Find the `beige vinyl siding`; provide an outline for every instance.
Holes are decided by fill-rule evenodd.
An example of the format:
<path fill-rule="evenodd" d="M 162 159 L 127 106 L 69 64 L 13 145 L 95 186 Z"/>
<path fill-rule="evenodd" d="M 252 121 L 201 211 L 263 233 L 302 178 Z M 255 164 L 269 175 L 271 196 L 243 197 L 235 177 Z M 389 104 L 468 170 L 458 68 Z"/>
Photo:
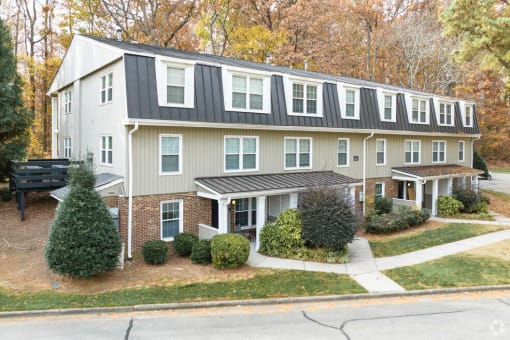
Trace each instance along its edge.
<path fill-rule="evenodd" d="M 360 178 L 362 170 L 362 139 L 364 135 L 331 133 L 318 133 L 287 131 L 275 131 L 193 128 L 149 127 L 142 126 L 133 136 L 133 195 L 159 194 L 173 192 L 189 192 L 198 190 L 193 180 L 197 177 L 295 172 L 311 170 L 284 170 L 284 137 L 312 137 L 312 171 L 332 170 L 350 177 Z M 234 136 L 259 136 L 258 171 L 224 172 L 224 139 L 225 135 Z M 182 175 L 159 175 L 159 138 L 160 134 L 182 134 Z M 337 167 L 337 144 L 338 138 L 350 138 L 349 167 L 343 168 Z M 353 161 L 353 156 L 358 156 L 358 161 Z"/>

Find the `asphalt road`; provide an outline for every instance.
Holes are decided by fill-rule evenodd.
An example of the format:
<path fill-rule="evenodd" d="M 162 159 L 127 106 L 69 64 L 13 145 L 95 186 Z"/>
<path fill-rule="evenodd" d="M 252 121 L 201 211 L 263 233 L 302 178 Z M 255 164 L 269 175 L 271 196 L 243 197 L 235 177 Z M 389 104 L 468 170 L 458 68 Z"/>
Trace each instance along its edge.
<path fill-rule="evenodd" d="M 0 339 L 211 339 L 379 339 L 432 339 L 465 340 L 510 339 L 510 292 L 496 292 L 460 294 L 456 295 L 364 300 L 345 302 L 330 302 L 222 308 L 216 308 L 124 314 L 92 315 L 34 318 L 0 319 Z"/>
<path fill-rule="evenodd" d="M 491 173 L 493 179 L 489 180 L 480 180 L 479 183 L 481 189 L 487 189 L 505 193 L 510 194 L 510 173 Z"/>

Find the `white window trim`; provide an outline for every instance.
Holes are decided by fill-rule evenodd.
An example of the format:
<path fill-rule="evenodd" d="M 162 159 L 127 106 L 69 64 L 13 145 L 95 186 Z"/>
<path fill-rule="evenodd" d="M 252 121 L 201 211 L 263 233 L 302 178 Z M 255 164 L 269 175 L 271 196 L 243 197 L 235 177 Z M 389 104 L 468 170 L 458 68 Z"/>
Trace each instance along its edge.
<path fill-rule="evenodd" d="M 407 139 L 405 140 L 404 141 L 404 164 L 420 164 L 421 162 L 421 140 L 411 139 Z M 406 162 L 405 159 L 405 143 L 408 143 L 406 142 L 411 142 L 411 162 Z M 418 142 L 418 162 L 413 162 L 413 155 L 414 149 L 413 151 L 412 146 L 413 142 Z"/>
<path fill-rule="evenodd" d="M 338 138 L 337 145 L 336 153 L 337 163 L 336 161 L 337 165 L 338 168 L 342 168 L 349 167 L 350 155 L 350 138 Z M 346 163 L 347 164 L 343 165 L 338 164 L 338 143 L 340 140 L 344 140 L 347 141 L 347 148 Z"/>
<path fill-rule="evenodd" d="M 381 184 L 381 190 L 382 196 L 380 197 L 385 197 L 385 182 L 376 182 L 374 188 L 374 198 L 376 198 L 376 193 L 375 189 L 378 184 Z"/>
<path fill-rule="evenodd" d="M 222 77 L 225 111 L 244 112 L 251 112 L 267 114 L 271 114 L 271 74 L 259 72 L 250 72 L 250 70 L 237 68 L 223 67 L 222 70 Z M 254 110 L 249 108 L 249 100 L 247 100 L 247 108 L 245 109 L 232 107 L 232 75 L 244 77 L 262 79 L 263 83 L 263 106 L 262 110 Z M 249 81 L 248 83 L 248 89 L 249 87 Z"/>
<path fill-rule="evenodd" d="M 223 152 L 224 173 L 247 172 L 255 172 L 259 171 L 259 136 L 252 136 L 230 135 L 224 135 Z M 240 150 L 239 157 L 240 157 L 239 161 L 240 169 L 228 169 L 227 171 L 226 164 L 226 138 L 236 138 L 240 139 Z M 247 139 L 249 138 L 254 138 L 256 141 L 256 165 L 255 169 L 243 169 L 243 156 L 244 154 L 242 149 L 243 147 L 243 139 Z"/>
<path fill-rule="evenodd" d="M 466 154 L 466 150 L 465 145 L 466 145 L 465 141 L 458 141 L 458 153 L 457 151 L 458 158 L 458 162 L 465 162 L 466 157 L 465 156 Z M 463 146 L 462 148 L 463 152 L 462 153 L 463 157 L 461 160 L 459 156 L 460 154 L 460 144 L 464 145 Z"/>
<path fill-rule="evenodd" d="M 72 155 L 72 138 L 68 136 L 67 136 L 63 138 L 63 144 L 64 158 L 66 158 L 71 159 Z M 66 141 L 68 140 L 69 141 L 69 145 L 66 145 Z M 69 154 L 67 154 L 67 151 L 69 151 Z"/>
<path fill-rule="evenodd" d="M 100 135 L 99 148 L 99 164 L 103 166 L 113 167 L 113 135 Z M 112 156 L 111 163 L 104 163 L 102 159 L 102 150 L 103 152 L 102 145 L 102 139 L 106 137 L 110 137 L 112 140 L 112 150 L 111 148 Z M 108 159 L 108 149 L 105 149 L 106 153 L 106 162 Z"/>
<path fill-rule="evenodd" d="M 313 142 L 311 137 L 292 137 L 288 136 L 290 137 L 284 137 L 284 143 L 283 148 L 284 146 L 283 158 L 284 170 L 293 170 L 312 169 L 313 167 Z M 286 141 L 291 139 L 296 139 L 297 141 L 297 148 L 296 155 L 297 153 L 296 163 L 296 167 L 286 167 L 285 157 L 286 153 Z M 310 165 L 307 167 L 300 167 L 299 164 L 299 150 L 299 140 L 303 140 L 304 139 L 308 139 L 310 142 Z"/>
<path fill-rule="evenodd" d="M 355 85 L 345 84 L 341 83 L 337 83 L 337 89 L 339 97 L 340 104 L 341 118 L 343 119 L 347 119 L 360 120 L 360 87 Z M 354 91 L 355 95 L 354 117 L 346 116 L 346 91 L 348 90 Z"/>
<path fill-rule="evenodd" d="M 405 96 L 406 108 L 407 108 L 408 122 L 411 124 L 417 124 L 426 125 L 430 124 L 430 98 L 422 96 L 412 95 L 406 92 Z M 426 121 L 424 122 L 413 122 L 412 119 L 412 103 L 413 99 L 424 100 L 426 101 Z"/>
<path fill-rule="evenodd" d="M 62 102 L 63 100 L 63 105 L 64 111 L 63 109 L 64 114 L 71 114 L 72 110 L 72 90 L 68 89 L 70 90 L 67 90 L 63 91 Z"/>
<path fill-rule="evenodd" d="M 377 91 L 377 96 L 380 116 L 380 120 L 384 122 L 396 122 L 396 100 L 397 94 L 396 92 L 388 91 L 384 89 L 378 88 Z M 385 119 L 384 115 L 385 107 L 385 96 L 392 96 L 391 119 Z"/>
<path fill-rule="evenodd" d="M 474 104 L 470 102 L 462 101 L 459 102 L 462 120 L 464 127 L 473 127 L 474 125 Z M 466 107 L 470 107 L 471 111 L 471 116 L 470 125 L 466 124 Z"/>
<path fill-rule="evenodd" d="M 376 166 L 385 166 L 387 163 L 387 140 L 383 138 L 379 138 L 381 139 L 376 139 L 375 148 L 375 159 Z M 384 155 L 384 159 L 383 163 L 378 163 L 377 160 L 377 142 L 378 142 L 380 141 L 384 142 L 384 147 L 383 151 Z"/>
<path fill-rule="evenodd" d="M 434 107 L 436 115 L 436 119 L 438 126 L 455 126 L 455 103 L 452 101 L 445 100 L 439 99 L 434 97 L 433 99 Z M 440 106 L 441 104 L 448 105 L 450 105 L 451 109 L 451 124 L 446 124 L 447 120 L 446 118 L 447 116 L 445 111 L 445 123 L 442 124 L 440 122 L 440 114 L 441 116 L 440 110 Z"/>
<path fill-rule="evenodd" d="M 108 72 L 101 74 L 99 78 L 99 104 L 100 106 L 105 105 L 112 103 L 114 95 L 113 94 L 114 82 L 113 71 L 108 71 Z M 108 101 L 108 89 L 109 89 L 107 81 L 110 74 L 112 75 L 112 83 L 111 87 L 112 91 L 112 99 Z M 102 85 L 102 77 L 106 77 L 104 92 L 105 90 L 105 102 L 102 102 L 102 97 L 101 95 L 103 90 Z"/>
<path fill-rule="evenodd" d="M 447 159 L 447 144 L 445 140 L 433 140 L 432 143 L 432 163 L 435 164 L 442 164 L 446 163 Z M 440 152 L 438 148 L 438 161 L 434 161 L 433 157 L 434 151 L 434 146 L 433 148 L 434 143 L 444 143 L 444 159 L 443 161 L 439 160 L 439 156 Z"/>
<path fill-rule="evenodd" d="M 156 78 L 157 86 L 158 104 L 159 106 L 168 107 L 193 108 L 195 96 L 194 91 L 194 71 L 195 61 L 158 56 L 160 57 L 156 57 L 155 64 Z M 176 103 L 167 103 L 167 67 L 172 67 L 184 69 L 185 73 L 184 100 L 184 104 Z"/>
<path fill-rule="evenodd" d="M 323 117 L 323 83 L 315 79 L 306 78 L 290 76 L 286 75 L 288 76 L 284 76 L 284 89 L 286 100 L 287 115 L 292 116 L 315 117 Z M 297 83 L 302 84 L 306 87 L 306 85 L 317 86 L 317 113 L 313 114 L 304 112 L 302 113 L 297 113 L 293 112 L 293 83 Z M 304 101 L 306 101 L 306 90 L 305 95 Z M 306 104 L 305 106 L 305 110 L 306 112 Z"/>
<path fill-rule="evenodd" d="M 174 237 L 163 238 L 163 204 L 168 203 L 179 203 L 179 233 L 181 233 L 184 231 L 183 226 L 183 212 L 184 208 L 183 206 L 183 202 L 182 198 L 177 200 L 171 200 L 161 201 L 160 204 L 160 239 L 164 241 L 173 241 Z"/>
<path fill-rule="evenodd" d="M 253 206 L 253 197 L 245 197 L 241 198 L 235 199 L 236 202 L 240 200 L 241 199 L 248 199 L 248 225 L 246 226 L 240 226 L 241 230 L 251 229 L 257 225 L 253 223 L 252 214 L 253 210 L 257 211 L 257 202 L 255 202 L 255 206 Z M 234 219 L 237 212 L 234 207 Z"/>
<path fill-rule="evenodd" d="M 183 151 L 182 134 L 159 134 L 158 140 L 159 168 L 159 176 L 163 176 L 182 175 L 183 171 Z M 179 138 L 179 156 L 178 171 L 164 172 L 162 170 L 162 144 L 161 142 L 163 137 L 175 137 Z"/>

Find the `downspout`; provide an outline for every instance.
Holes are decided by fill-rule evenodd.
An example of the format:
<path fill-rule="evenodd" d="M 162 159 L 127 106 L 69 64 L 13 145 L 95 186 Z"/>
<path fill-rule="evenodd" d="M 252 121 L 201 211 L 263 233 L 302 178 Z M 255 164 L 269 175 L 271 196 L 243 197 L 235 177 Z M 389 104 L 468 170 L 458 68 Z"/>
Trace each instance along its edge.
<path fill-rule="evenodd" d="M 372 131 L 371 134 L 363 139 L 363 170 L 362 168 L 363 176 L 363 216 L 365 216 L 366 212 L 366 201 L 365 197 L 366 193 L 366 158 L 367 140 L 373 137 L 374 135 L 374 131 Z"/>
<path fill-rule="evenodd" d="M 132 259 L 132 198 L 133 176 L 133 166 L 132 143 L 132 136 L 139 128 L 137 120 L 133 129 L 129 131 L 128 136 L 128 165 L 129 171 L 128 169 L 129 174 L 128 187 L 128 255 L 128 259 Z"/>

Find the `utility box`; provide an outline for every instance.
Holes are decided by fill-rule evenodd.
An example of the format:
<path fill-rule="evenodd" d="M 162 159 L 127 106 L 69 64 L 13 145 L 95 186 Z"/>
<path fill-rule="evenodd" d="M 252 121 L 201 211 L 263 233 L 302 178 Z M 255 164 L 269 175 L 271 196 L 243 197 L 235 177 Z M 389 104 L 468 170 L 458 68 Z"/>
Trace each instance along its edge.
<path fill-rule="evenodd" d="M 110 213 L 112 217 L 115 227 L 116 225 L 117 231 L 119 231 L 119 227 L 120 223 L 119 218 L 119 208 L 109 208 Z"/>

